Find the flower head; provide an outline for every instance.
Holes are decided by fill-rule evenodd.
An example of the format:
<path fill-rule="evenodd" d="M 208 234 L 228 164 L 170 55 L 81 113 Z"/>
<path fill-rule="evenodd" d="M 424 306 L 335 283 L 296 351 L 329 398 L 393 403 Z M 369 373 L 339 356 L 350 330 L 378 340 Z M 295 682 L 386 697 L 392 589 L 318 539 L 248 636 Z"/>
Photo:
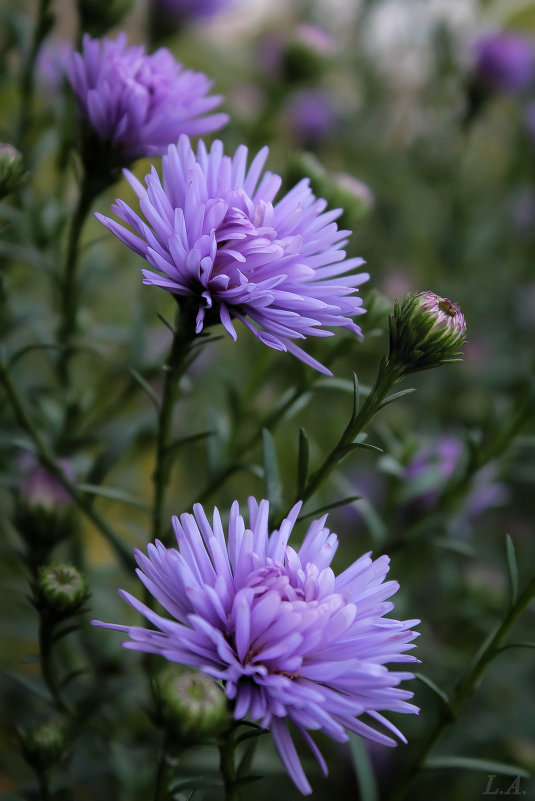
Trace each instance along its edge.
<path fill-rule="evenodd" d="M 231 318 L 238 318 L 265 344 L 278 350 L 288 351 L 322 372 L 330 372 L 294 344 L 294 340 L 314 336 L 329 336 L 326 327 L 341 326 L 361 335 L 360 329 L 350 317 L 363 313 L 361 298 L 354 296 L 355 288 L 369 278 L 367 274 L 346 275 L 363 262 L 360 258 L 345 259 L 344 245 L 349 231 L 338 230 L 335 221 L 341 210 L 325 212 L 326 201 L 315 198 L 305 178 L 278 202 L 273 203 L 282 179 L 268 171 L 261 177 L 268 148 L 261 149 L 247 170 L 247 147 L 240 146 L 233 157 L 224 156 L 222 142 L 216 140 L 208 152 L 202 140 L 195 155 L 188 138 L 183 136 L 177 146 L 170 146 L 163 160 L 163 183 L 154 167 L 146 178 L 147 189 L 129 171 L 124 173 L 138 196 L 145 221 L 120 199 L 111 207 L 120 220 L 133 228 L 135 232 L 100 214 L 96 215 L 121 241 L 145 259 L 153 269 L 143 269 L 144 283 L 162 287 L 179 297 L 191 297 L 198 306 L 196 333 L 205 325 L 220 321 L 234 340 L 238 337 Z"/>
<path fill-rule="evenodd" d="M 383 555 L 374 562 L 367 553 L 337 577 L 329 566 L 337 549 L 337 537 L 325 527 L 326 515 L 312 523 L 298 551 L 287 544 L 301 505 L 297 503 L 279 529 L 268 533 L 269 503 L 249 498 L 249 529 L 240 514 L 237 501 L 231 508 L 227 538 L 217 508 L 211 525 L 201 505 L 173 520 L 178 548 L 166 548 L 160 541 L 148 546 L 148 556 L 137 551 L 138 577 L 174 620 L 160 615 L 125 591 L 120 596 L 152 623 L 151 629 L 93 621 L 97 625 L 127 633 L 126 648 L 160 654 L 172 662 L 194 667 L 222 682 L 236 720 L 247 717 L 271 730 L 277 750 L 291 778 L 303 793 L 311 792 L 288 729 L 289 720 L 302 735 L 326 773 L 326 765 L 307 730 L 321 730 L 337 741 L 347 741 L 347 730 L 389 746 L 396 742 L 361 718 L 381 724 L 403 740 L 403 736 L 380 712 L 418 712 L 408 700 L 413 694 L 397 686 L 412 673 L 388 671 L 385 663 L 416 661 L 407 653 L 416 634 L 409 628 L 419 621 L 399 621 L 383 617 L 394 605 L 386 600 L 398 590 L 398 583 L 384 580 L 390 560 Z"/>
<path fill-rule="evenodd" d="M 484 36 L 476 43 L 475 52 L 477 74 L 486 85 L 493 89 L 512 92 L 521 91 L 527 88 L 535 77 L 535 48 L 533 42 L 525 36 L 513 33 L 493 32 Z"/>
<path fill-rule="evenodd" d="M 12 192 L 23 182 L 26 171 L 22 155 L 13 145 L 6 143 L 0 143 L 0 199 Z"/>
<path fill-rule="evenodd" d="M 98 139 L 119 154 L 124 161 L 165 152 L 169 144 L 177 140 L 181 134 L 203 134 L 220 128 L 227 120 L 226 114 L 206 114 L 220 103 L 222 97 L 207 95 L 211 83 L 204 74 L 186 70 L 176 61 L 169 50 L 161 48 L 151 55 L 147 55 L 143 46 L 128 47 L 126 34 L 120 34 L 116 40 L 92 38 L 86 34 L 83 40 L 83 53 L 74 53 L 67 73 L 81 110 Z"/>

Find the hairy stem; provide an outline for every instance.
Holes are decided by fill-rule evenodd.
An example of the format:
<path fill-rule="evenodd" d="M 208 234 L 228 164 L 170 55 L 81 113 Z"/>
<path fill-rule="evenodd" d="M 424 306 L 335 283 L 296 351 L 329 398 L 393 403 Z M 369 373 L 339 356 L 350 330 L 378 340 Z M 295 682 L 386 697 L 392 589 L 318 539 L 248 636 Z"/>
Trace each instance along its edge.
<path fill-rule="evenodd" d="M 233 733 L 229 732 L 223 739 L 219 747 L 220 761 L 220 770 L 224 783 L 225 797 L 225 801 L 240 801 L 239 789 L 236 783 L 235 750 L 235 743 Z"/>
<path fill-rule="evenodd" d="M 70 715 L 72 711 L 71 707 L 63 697 L 58 684 L 57 675 L 54 669 L 52 661 L 52 641 L 53 627 L 45 616 L 41 615 L 39 629 L 39 642 L 41 669 L 43 679 L 54 701 L 57 710 Z"/>

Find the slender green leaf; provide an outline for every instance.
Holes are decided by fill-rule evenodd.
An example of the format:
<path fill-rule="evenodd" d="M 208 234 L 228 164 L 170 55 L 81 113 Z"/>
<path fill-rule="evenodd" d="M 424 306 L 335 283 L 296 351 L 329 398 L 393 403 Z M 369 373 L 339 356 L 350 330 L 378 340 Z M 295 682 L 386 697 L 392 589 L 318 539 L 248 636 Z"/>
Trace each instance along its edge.
<path fill-rule="evenodd" d="M 374 772 L 364 739 L 353 733 L 349 734 L 350 749 L 355 773 L 360 793 L 360 797 L 361 801 L 379 801 L 379 794 Z"/>
<path fill-rule="evenodd" d="M 433 546 L 449 552 L 456 553 L 471 558 L 475 557 L 476 551 L 474 546 L 462 540 L 445 537 L 437 537 L 432 540 Z"/>
<path fill-rule="evenodd" d="M 352 421 L 355 420 L 358 414 L 360 406 L 359 384 L 357 374 L 353 372 L 353 400 Z"/>
<path fill-rule="evenodd" d="M 358 449 L 361 449 L 373 451 L 382 454 L 383 450 L 379 447 L 366 442 L 354 442 L 346 445 L 340 448 L 337 452 L 340 461 L 348 455 Z"/>
<path fill-rule="evenodd" d="M 262 432 L 263 442 L 263 458 L 264 480 L 267 497 L 270 503 L 272 514 L 276 514 L 276 512 L 280 507 L 282 499 L 282 491 L 275 447 L 273 439 L 269 431 L 264 428 Z"/>
<path fill-rule="evenodd" d="M 176 454 L 184 445 L 205 439 L 212 436 L 217 432 L 210 430 L 208 431 L 201 432 L 178 439 L 171 443 L 165 450 L 165 458 L 174 457 Z"/>
<path fill-rule="evenodd" d="M 466 770 L 482 772 L 488 774 L 511 776 L 525 778 L 529 778 L 530 774 L 524 769 L 516 765 L 489 760 L 459 756 L 444 756 L 432 758 L 426 761 L 424 768 L 428 770 Z"/>
<path fill-rule="evenodd" d="M 248 740 L 260 737 L 266 734 L 268 730 L 260 728 L 251 731 L 251 730 L 245 732 L 237 737 L 235 741 L 237 745 Z"/>
<path fill-rule="evenodd" d="M 301 515 L 299 519 L 302 521 L 312 517 L 324 514 L 324 513 L 344 505 L 351 503 L 355 501 L 360 500 L 361 496 L 351 496 L 340 500 L 316 509 L 313 511 L 305 515 Z"/>
<path fill-rule="evenodd" d="M 8 670 L 3 670 L 3 674 L 26 690 L 49 703 L 51 703 L 51 697 L 45 687 L 38 681 L 34 681 L 33 679 L 27 678 L 21 674 L 17 674 Z"/>
<path fill-rule="evenodd" d="M 535 642 L 521 642 L 517 643 L 513 643 L 505 645 L 501 647 L 496 650 L 496 654 L 500 653 L 507 650 L 517 648 L 522 648 L 535 649 Z"/>
<path fill-rule="evenodd" d="M 309 443 L 307 435 L 304 429 L 301 426 L 299 433 L 298 469 L 297 480 L 297 493 L 299 497 L 301 497 L 307 480 L 309 463 Z"/>
<path fill-rule="evenodd" d="M 135 496 L 119 488 L 103 487 L 98 485 L 81 483 L 77 486 L 78 490 L 89 494 L 106 498 L 111 500 L 115 500 L 150 512 L 151 507 Z"/>
<path fill-rule="evenodd" d="M 258 737 L 249 741 L 239 762 L 236 775 L 238 779 L 243 779 L 249 776 L 255 753 L 259 742 Z"/>
<path fill-rule="evenodd" d="M 444 704 L 448 707 L 450 706 L 450 700 L 447 694 L 442 690 L 428 677 L 424 674 L 420 672 L 415 672 L 414 677 L 427 686 L 440 700 Z"/>
<path fill-rule="evenodd" d="M 506 550 L 507 567 L 509 584 L 509 598 L 510 606 L 514 605 L 516 601 L 518 593 L 518 568 L 514 544 L 509 534 L 506 534 L 505 540 Z"/>
<path fill-rule="evenodd" d="M 380 404 L 378 408 L 381 409 L 393 402 L 399 399 L 416 391 L 416 388 L 407 388 L 409 389 L 402 390 L 393 394 L 389 396 Z"/>
<path fill-rule="evenodd" d="M 157 312 L 157 316 L 160 320 L 166 327 L 169 330 L 173 337 L 175 336 L 175 329 L 173 326 L 161 313 Z"/>
<path fill-rule="evenodd" d="M 131 367 L 129 370 L 130 373 L 134 379 L 142 388 L 148 396 L 154 405 L 157 411 L 159 411 L 160 403 L 153 389 L 148 383 L 141 375 L 138 371 Z"/>

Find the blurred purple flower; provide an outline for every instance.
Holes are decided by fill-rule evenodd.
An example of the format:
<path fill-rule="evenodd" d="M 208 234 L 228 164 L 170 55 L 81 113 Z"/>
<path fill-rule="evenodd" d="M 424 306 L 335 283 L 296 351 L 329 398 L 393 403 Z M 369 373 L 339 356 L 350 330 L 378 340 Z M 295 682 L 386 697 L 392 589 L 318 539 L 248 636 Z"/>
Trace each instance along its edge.
<path fill-rule="evenodd" d="M 321 89 L 300 89 L 292 93 L 287 99 L 283 112 L 286 123 L 295 140 L 304 147 L 314 147 L 321 143 L 333 133 L 337 123 L 337 114 L 332 99 L 331 93 Z"/>
<path fill-rule="evenodd" d="M 44 44 L 40 49 L 37 61 L 36 72 L 36 77 L 41 87 L 47 92 L 52 95 L 56 93 L 61 87 L 63 82 L 67 79 L 68 66 L 73 56 L 73 47 L 71 43 L 65 40 L 55 41 L 53 40 Z"/>
<path fill-rule="evenodd" d="M 406 482 L 405 488 L 413 510 L 429 511 L 436 505 L 446 485 L 466 457 L 465 447 L 460 439 L 446 435 L 441 437 L 434 443 L 419 450 L 407 467 L 405 476 Z M 490 464 L 481 469 L 476 475 L 464 502 L 461 516 L 468 518 L 477 517 L 489 509 L 503 504 L 506 499 L 506 492 L 503 485 L 495 480 L 495 467 Z"/>
<path fill-rule="evenodd" d="M 73 502 L 71 497 L 59 480 L 43 466 L 39 462 L 35 455 L 25 451 L 19 462 L 20 481 L 19 486 L 19 497 L 24 506 L 30 508 L 38 508 L 44 511 L 62 511 L 72 506 Z M 72 464 L 67 460 L 59 459 L 58 463 L 71 483 L 75 481 L 75 476 Z"/>
<path fill-rule="evenodd" d="M 180 19 L 205 19 L 217 15 L 235 3 L 238 0 L 153 0 L 155 6 L 175 16 Z"/>
<path fill-rule="evenodd" d="M 526 37 L 515 33 L 493 32 L 482 37 L 475 43 L 475 65 L 477 73 L 481 80 L 492 89 L 514 92 L 521 91 L 531 84 L 535 76 L 535 50 L 533 42 Z"/>
<path fill-rule="evenodd" d="M 270 729 L 283 764 L 302 794 L 311 792 L 286 723 L 291 720 L 313 752 L 326 775 L 326 764 L 307 730 L 320 730 L 341 743 L 348 740 L 347 730 L 388 746 L 396 742 L 361 719 L 362 714 L 384 726 L 403 741 L 403 735 L 379 711 L 414 713 L 419 710 L 407 701 L 413 693 L 397 688 L 401 682 L 414 676 L 407 672 L 389 672 L 385 663 L 417 661 L 406 653 L 417 634 L 409 628 L 420 621 L 399 621 L 383 617 L 394 605 L 385 601 L 399 589 L 395 581 L 384 582 L 390 560 L 384 555 L 373 562 L 367 553 L 337 577 L 329 566 L 338 546 L 337 537 L 324 527 L 327 515 L 312 523 L 298 552 L 286 544 L 302 504 L 296 504 L 279 529 L 268 534 L 269 503 L 249 498 L 249 529 L 239 512 L 238 502 L 232 504 L 227 538 L 217 508 L 211 526 L 201 505 L 194 505 L 194 513 L 172 518 L 178 549 L 167 549 L 160 541 L 148 546 L 148 557 L 137 550 L 138 575 L 144 585 L 174 619 L 163 617 L 123 590 L 119 595 L 152 624 L 152 629 L 92 621 L 97 625 L 127 634 L 126 648 L 159 654 L 173 662 L 194 667 L 223 683 L 236 720 L 249 718 Z"/>
<path fill-rule="evenodd" d="M 212 84 L 204 74 L 186 70 L 176 61 L 169 50 L 161 48 L 151 55 L 147 55 L 143 46 L 127 47 L 127 36 L 123 33 L 115 40 L 105 39 L 93 39 L 88 35 L 83 36 L 83 53 L 74 53 L 68 67 L 68 75 L 80 108 L 101 141 L 108 143 L 126 159 L 163 153 L 182 134 L 196 135 L 218 130 L 227 120 L 227 114 L 206 114 L 221 103 L 221 97 L 206 95 Z"/>
<path fill-rule="evenodd" d="M 96 217 L 126 245 L 148 261 L 153 270 L 143 269 L 144 283 L 161 287 L 176 295 L 193 297 L 198 305 L 196 332 L 201 332 L 203 326 L 221 322 L 232 339 L 238 338 L 231 317 L 241 320 L 261 342 L 277 350 L 288 351 L 319 371 L 330 374 L 328 370 L 294 344 L 294 340 L 332 335 L 325 327 L 344 327 L 361 336 L 361 331 L 351 318 L 364 312 L 361 298 L 354 296 L 357 287 L 370 277 L 364 273 L 346 275 L 364 262 L 359 258 L 345 259 L 344 243 L 349 232 L 338 228 L 334 220 L 341 214 L 340 210 L 325 212 L 326 201 L 314 198 L 307 179 L 303 179 L 274 206 L 273 201 L 281 184 L 280 177 L 269 172 L 260 177 L 269 150 L 261 149 L 247 170 L 247 147 L 240 146 L 233 157 L 225 156 L 222 143 L 216 140 L 208 152 L 202 140 L 195 155 L 187 137 L 181 137 L 178 146 L 170 146 L 163 160 L 163 185 L 154 167 L 146 178 L 147 189 L 127 170 L 125 175 L 138 196 L 145 221 L 120 199 L 111 207 L 119 219 L 134 229 L 135 234 L 120 224 L 100 214 Z"/>

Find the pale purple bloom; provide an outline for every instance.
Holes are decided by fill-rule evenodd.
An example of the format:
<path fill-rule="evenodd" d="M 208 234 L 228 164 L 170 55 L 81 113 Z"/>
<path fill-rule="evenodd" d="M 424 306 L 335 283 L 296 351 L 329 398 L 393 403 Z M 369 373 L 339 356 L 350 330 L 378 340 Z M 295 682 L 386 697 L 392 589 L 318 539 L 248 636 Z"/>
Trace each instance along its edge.
<path fill-rule="evenodd" d="M 535 50 L 533 42 L 526 37 L 515 33 L 494 32 L 483 36 L 475 45 L 476 70 L 481 80 L 493 89 L 513 92 L 525 90 L 532 82 L 535 76 Z"/>
<path fill-rule="evenodd" d="M 190 19 L 192 20 L 209 18 L 215 16 L 225 10 L 237 0 L 153 0 L 155 5 L 172 14 L 182 19 Z"/>
<path fill-rule="evenodd" d="M 333 103 L 331 93 L 324 90 L 307 88 L 297 90 L 288 97 L 284 107 L 284 118 L 295 140 L 304 146 L 314 147 L 333 134 L 337 124 L 337 113 Z"/>
<path fill-rule="evenodd" d="M 184 69 L 167 49 L 161 48 L 151 55 L 147 55 L 143 46 L 127 47 L 127 37 L 123 32 L 115 39 L 93 39 L 88 35 L 83 36 L 83 53 L 74 53 L 68 68 L 68 75 L 80 108 L 101 141 L 108 143 L 126 159 L 162 153 L 183 134 L 198 135 L 219 129 L 227 120 L 227 115 L 219 113 L 209 114 L 221 101 L 221 96 L 207 95 L 212 83 L 204 74 Z"/>
<path fill-rule="evenodd" d="M 62 511 L 72 506 L 72 498 L 58 478 L 40 463 L 35 455 L 29 452 L 24 452 L 19 463 L 20 482 L 19 487 L 19 496 L 21 501 L 26 507 L 37 508 L 47 511 Z M 60 459 L 57 462 L 70 482 L 75 482 L 75 477 L 73 466 L 68 460 Z"/>
<path fill-rule="evenodd" d="M 181 137 L 178 146 L 170 146 L 163 160 L 163 182 L 153 166 L 144 186 L 126 170 L 126 177 L 137 194 L 145 221 L 120 199 L 112 208 L 118 218 L 136 232 L 102 215 L 95 215 L 125 244 L 148 261 L 153 270 L 143 269 L 144 282 L 166 289 L 177 296 L 193 297 L 198 307 L 195 332 L 199 333 L 205 325 L 221 322 L 232 339 L 238 338 L 231 318 L 241 320 L 263 343 L 277 350 L 288 351 L 325 374 L 331 373 L 294 343 L 309 336 L 330 336 L 327 327 L 344 327 L 361 336 L 361 331 L 351 318 L 364 312 L 361 297 L 355 297 L 356 287 L 368 279 L 368 274 L 346 275 L 364 262 L 359 258 L 345 259 L 344 247 L 349 231 L 339 230 L 334 221 L 342 211 L 326 211 L 326 201 L 314 197 L 307 178 L 301 181 L 279 201 L 274 203 L 282 178 L 262 170 L 269 150 L 263 147 L 247 169 L 247 147 L 240 146 L 233 157 L 225 156 L 222 143 L 216 140 L 209 151 L 200 140 L 196 155 L 187 137 Z"/>
<path fill-rule="evenodd" d="M 347 730 L 385 745 L 395 745 L 395 740 L 368 724 L 379 723 L 405 742 L 399 730 L 380 713 L 384 711 L 414 713 L 419 710 L 407 701 L 414 694 L 397 686 L 413 674 L 388 670 L 385 663 L 417 661 L 407 652 L 417 634 L 409 628 L 420 621 L 400 621 L 383 617 L 394 608 L 388 600 L 399 588 L 395 581 L 384 582 L 390 560 L 384 555 L 373 562 L 368 552 L 337 577 L 330 567 L 339 540 L 325 528 L 326 515 L 311 524 L 300 548 L 296 551 L 287 543 L 302 504 L 296 504 L 278 530 L 268 533 L 269 503 L 249 498 L 249 529 L 240 513 L 237 501 L 232 505 L 226 537 L 217 507 L 210 524 L 201 505 L 194 505 L 194 513 L 172 518 L 178 548 L 166 548 L 160 541 L 148 546 L 148 557 L 137 550 L 138 577 L 171 617 L 162 617 L 127 592 L 120 591 L 121 597 L 152 624 L 152 629 L 92 621 L 97 625 L 128 634 L 124 647 L 161 655 L 170 661 L 197 668 L 223 683 L 236 720 L 248 718 L 270 729 L 283 764 L 302 794 L 311 792 L 287 726 L 291 720 L 313 752 L 326 775 L 327 767 L 308 730 L 320 730 L 341 743 L 348 740 Z"/>

